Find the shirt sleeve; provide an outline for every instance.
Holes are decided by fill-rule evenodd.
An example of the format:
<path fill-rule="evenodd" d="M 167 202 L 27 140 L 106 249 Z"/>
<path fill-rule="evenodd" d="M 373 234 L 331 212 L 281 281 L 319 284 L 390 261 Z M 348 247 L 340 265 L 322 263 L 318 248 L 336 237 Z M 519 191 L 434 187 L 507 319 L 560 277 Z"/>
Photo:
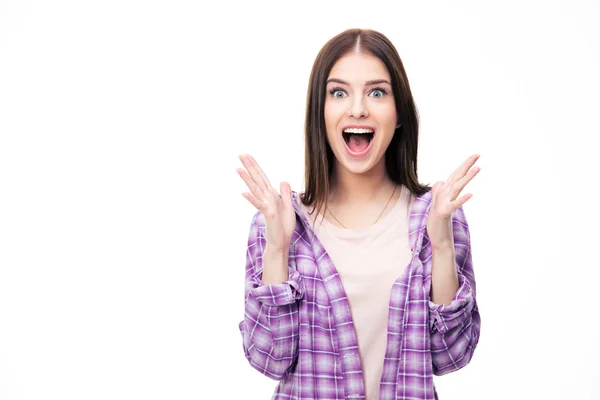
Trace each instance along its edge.
<path fill-rule="evenodd" d="M 476 301 L 476 286 L 471 253 L 469 228 L 462 207 L 460 207 L 453 213 L 453 229 L 456 265 L 459 283 L 459 287 L 449 305 L 439 304 L 429 301 L 429 314 L 431 338 L 431 350 L 434 375 L 443 375 L 457 370 L 467 365 L 470 361 L 478 343 L 480 331 L 480 317 Z"/>
<path fill-rule="evenodd" d="M 245 355 L 251 366 L 270 378 L 280 380 L 291 370 L 297 358 L 299 333 L 299 311 L 298 302 L 303 296 L 303 289 L 301 276 L 295 268 L 295 253 L 290 249 L 288 281 L 279 284 L 264 284 L 261 279 L 263 267 L 262 258 L 266 242 L 264 235 L 264 223 L 262 223 L 262 215 L 257 214 L 252 222 L 248 242 L 245 276 L 245 306 L 244 319 L 240 322 L 239 327 L 242 336 Z"/>

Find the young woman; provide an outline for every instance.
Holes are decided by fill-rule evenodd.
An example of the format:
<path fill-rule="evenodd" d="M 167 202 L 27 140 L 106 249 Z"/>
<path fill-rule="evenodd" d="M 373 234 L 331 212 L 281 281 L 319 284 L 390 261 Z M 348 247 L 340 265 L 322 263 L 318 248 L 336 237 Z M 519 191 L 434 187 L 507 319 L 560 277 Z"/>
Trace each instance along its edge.
<path fill-rule="evenodd" d="M 322 48 L 315 61 L 310 79 L 305 130 L 306 188 L 301 194 L 292 191 L 288 183 L 281 183 L 279 194 L 251 155 L 239 156 L 245 168 L 237 171 L 250 190 L 242 195 L 259 210 L 251 222 L 247 253 L 244 320 L 239 325 L 246 357 L 252 366 L 267 376 L 279 380 L 273 399 L 438 399 L 432 376 L 452 372 L 468 364 L 479 340 L 480 318 L 477 306 L 468 227 L 462 206 L 472 195 L 458 196 L 480 169 L 473 166 L 479 155 L 470 156 L 444 181 L 437 182 L 431 187 L 420 184 L 417 177 L 418 117 L 407 78 L 397 50 L 384 35 L 375 31 L 352 29 L 335 36 Z"/>

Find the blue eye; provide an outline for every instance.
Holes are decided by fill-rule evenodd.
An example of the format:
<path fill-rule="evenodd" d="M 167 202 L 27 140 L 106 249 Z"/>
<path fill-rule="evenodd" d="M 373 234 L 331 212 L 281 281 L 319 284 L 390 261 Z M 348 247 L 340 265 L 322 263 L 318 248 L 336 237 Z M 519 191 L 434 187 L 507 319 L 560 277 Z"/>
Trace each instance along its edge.
<path fill-rule="evenodd" d="M 383 89 L 378 89 L 380 88 L 372 90 L 369 94 L 370 96 L 375 98 L 379 98 L 383 97 L 383 96 L 388 93 Z"/>
<path fill-rule="evenodd" d="M 334 88 L 329 91 L 330 95 L 334 97 L 335 98 L 342 99 L 340 98 L 345 98 L 347 95 L 344 90 L 338 88 Z"/>

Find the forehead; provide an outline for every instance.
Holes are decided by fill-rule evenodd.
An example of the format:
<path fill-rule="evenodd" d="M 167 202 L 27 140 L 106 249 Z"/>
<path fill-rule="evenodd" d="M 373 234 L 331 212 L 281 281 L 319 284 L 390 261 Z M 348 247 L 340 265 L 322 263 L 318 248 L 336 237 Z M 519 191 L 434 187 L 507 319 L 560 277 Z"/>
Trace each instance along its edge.
<path fill-rule="evenodd" d="M 370 54 L 358 53 L 353 51 L 339 58 L 333 66 L 328 77 L 341 79 L 351 83 L 360 84 L 369 80 L 382 79 L 390 80 L 390 75 L 388 70 L 384 63 L 377 57 Z"/>

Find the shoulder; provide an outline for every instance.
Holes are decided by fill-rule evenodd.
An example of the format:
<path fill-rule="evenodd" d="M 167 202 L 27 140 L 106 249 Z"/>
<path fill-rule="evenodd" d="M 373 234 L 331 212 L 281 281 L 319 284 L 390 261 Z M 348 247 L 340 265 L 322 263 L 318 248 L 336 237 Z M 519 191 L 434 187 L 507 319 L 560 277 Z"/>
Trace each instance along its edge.
<path fill-rule="evenodd" d="M 414 197 L 413 209 L 426 210 L 428 210 L 432 201 L 432 194 L 431 190 L 429 190 L 424 193 L 420 195 Z"/>
<path fill-rule="evenodd" d="M 432 200 L 432 196 L 431 189 L 422 194 L 418 195 L 412 194 L 413 200 L 410 215 L 411 224 L 413 228 L 419 227 L 423 228 L 426 223 L 427 215 L 428 215 Z"/>

